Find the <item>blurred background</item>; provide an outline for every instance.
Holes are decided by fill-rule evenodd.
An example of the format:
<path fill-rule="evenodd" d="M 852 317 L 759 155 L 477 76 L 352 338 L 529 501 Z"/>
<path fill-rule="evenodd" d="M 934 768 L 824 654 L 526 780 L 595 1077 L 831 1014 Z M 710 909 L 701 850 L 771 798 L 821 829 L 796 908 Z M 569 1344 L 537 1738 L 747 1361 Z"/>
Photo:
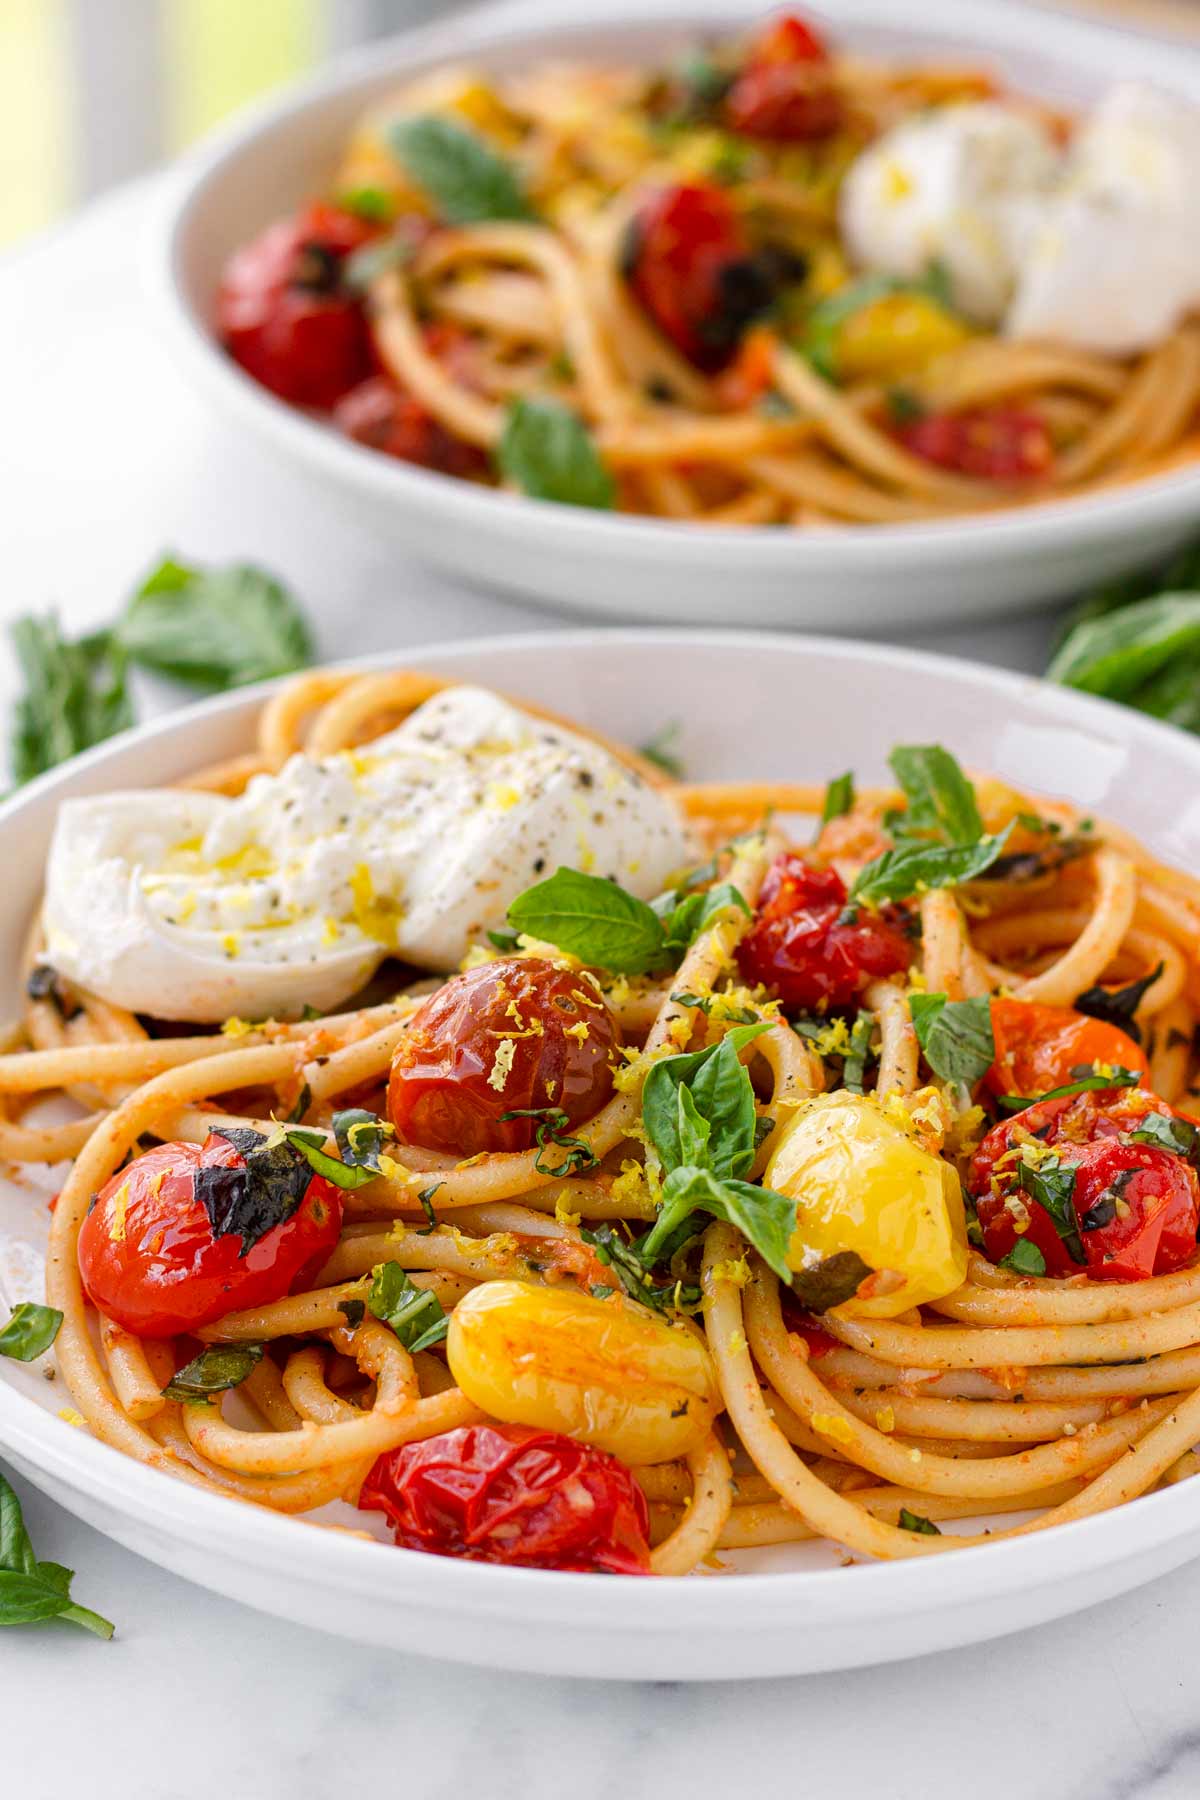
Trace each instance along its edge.
<path fill-rule="evenodd" d="M 462 9 L 451 0 L 0 0 L 0 249 L 11 247 L 97 194 L 175 155 L 245 103 L 313 70 L 341 50 Z M 1200 0 L 1071 0 L 1065 9 L 1108 17 L 1129 25 L 1200 42 Z M 604 17 L 606 0 L 584 0 L 578 11 Z M 754 7 L 731 0 L 730 13 L 769 10 L 770 0 Z"/>

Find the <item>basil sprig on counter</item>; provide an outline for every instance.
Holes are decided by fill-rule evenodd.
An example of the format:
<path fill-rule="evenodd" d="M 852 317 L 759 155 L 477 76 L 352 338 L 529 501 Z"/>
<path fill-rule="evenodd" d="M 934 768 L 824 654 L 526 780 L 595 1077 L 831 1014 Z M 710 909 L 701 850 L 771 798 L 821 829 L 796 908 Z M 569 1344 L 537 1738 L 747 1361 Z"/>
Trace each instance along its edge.
<path fill-rule="evenodd" d="M 586 424 L 569 406 L 550 398 L 519 397 L 510 402 L 503 431 L 495 454 L 501 475 L 529 497 L 599 510 L 612 509 L 617 492 L 613 478 L 602 460 Z"/>
<path fill-rule="evenodd" d="M 643 1264 L 652 1265 L 678 1230 L 698 1210 L 732 1223 L 786 1282 L 791 1279 L 787 1253 L 795 1225 L 795 1201 L 744 1180 L 754 1160 L 756 1136 L 755 1097 L 748 1073 L 738 1053 L 771 1026 L 765 1022 L 733 1028 L 712 1048 L 657 1060 L 646 1077 L 642 1095 L 643 1123 L 663 1168 L 663 1202 L 654 1226 L 637 1247 Z"/>
<path fill-rule="evenodd" d="M 58 1617 L 79 1625 L 105 1640 L 113 1637 L 114 1625 L 100 1615 L 73 1602 L 69 1594 L 74 1572 L 56 1563 L 37 1560 L 16 1493 L 4 1476 L 0 1473 L 0 1626 L 26 1624 Z"/>
<path fill-rule="evenodd" d="M 23 1362 L 32 1362 L 47 1351 L 55 1340 L 63 1321 L 63 1313 L 59 1310 L 35 1303 L 23 1302 L 14 1308 L 6 1324 L 0 1330 L 0 1356 Z"/>
<path fill-rule="evenodd" d="M 1000 856 L 1014 827 L 1011 822 L 1001 834 L 985 834 L 972 787 L 952 755 L 939 745 L 897 747 L 888 760 L 906 797 L 907 808 L 889 813 L 884 820 L 895 845 L 863 867 L 852 886 L 848 901 L 873 905 L 905 899 L 924 889 L 958 885 L 981 876 Z"/>
<path fill-rule="evenodd" d="M 985 996 L 950 1002 L 943 993 L 913 993 L 908 997 L 913 1026 L 926 1061 L 935 1075 L 946 1081 L 972 1085 L 984 1076 L 994 1061 L 995 1052 L 990 999 Z"/>
<path fill-rule="evenodd" d="M 1105 696 L 1190 731 L 1200 733 L 1200 545 L 1192 545 L 1158 572 L 1132 574 L 1105 585 L 1076 608 L 1046 674 L 1050 680 Z"/>
<path fill-rule="evenodd" d="M 186 565 L 169 555 L 141 582 L 116 625 L 72 641 L 64 637 L 54 615 L 19 617 L 10 629 L 25 688 L 15 707 L 11 737 L 12 778 L 19 785 L 135 724 L 126 676 L 130 661 L 208 693 L 298 670 L 312 660 L 314 645 L 306 622 L 284 587 L 263 571 L 244 563 L 221 568 Z"/>
<path fill-rule="evenodd" d="M 431 114 L 397 120 L 388 126 L 386 136 L 390 147 L 413 182 L 429 197 L 442 221 L 453 224 L 509 220 L 528 221 L 536 217 L 514 168 L 475 132 L 444 117 Z"/>
<path fill-rule="evenodd" d="M 745 898 L 728 882 L 703 890 L 675 889 L 649 904 L 609 880 L 561 866 L 555 874 L 519 895 L 508 910 L 508 922 L 515 932 L 553 944 L 586 964 L 618 974 L 633 975 L 666 969 L 678 961 L 696 936 L 723 911 L 731 908 L 749 913 Z"/>

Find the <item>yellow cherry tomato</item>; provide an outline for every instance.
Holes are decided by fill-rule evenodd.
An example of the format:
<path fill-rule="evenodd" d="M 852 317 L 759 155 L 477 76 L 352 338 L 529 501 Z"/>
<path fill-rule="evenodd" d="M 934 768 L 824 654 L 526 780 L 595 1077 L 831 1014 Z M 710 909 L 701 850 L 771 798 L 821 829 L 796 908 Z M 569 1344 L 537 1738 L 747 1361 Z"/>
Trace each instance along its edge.
<path fill-rule="evenodd" d="M 607 1451 L 633 1466 L 683 1457 L 707 1436 L 720 1402 L 715 1370 L 703 1341 L 685 1325 L 672 1325 L 617 1295 L 601 1300 L 565 1287 L 541 1287 L 513 1280 L 481 1283 L 460 1301 L 451 1316 L 447 1345 L 449 1367 L 459 1387 L 473 1403 L 499 1421 L 558 1431 Z"/>
<path fill-rule="evenodd" d="M 872 1294 L 858 1295 L 832 1310 L 847 1316 L 887 1318 L 956 1290 L 966 1277 L 968 1247 L 959 1176 L 950 1165 L 922 1148 L 913 1134 L 869 1097 L 841 1091 L 816 1097 L 799 1110 L 784 1131 L 764 1174 L 764 1185 L 797 1200 L 797 1223 L 789 1251 L 789 1265 L 799 1272 L 838 1252 L 853 1251 L 881 1278 Z"/>
<path fill-rule="evenodd" d="M 836 366 L 840 379 L 886 380 L 920 368 L 935 356 L 956 348 L 971 335 L 966 325 L 931 297 L 921 294 L 900 292 L 881 296 L 852 312 L 839 327 L 836 342 Z"/>

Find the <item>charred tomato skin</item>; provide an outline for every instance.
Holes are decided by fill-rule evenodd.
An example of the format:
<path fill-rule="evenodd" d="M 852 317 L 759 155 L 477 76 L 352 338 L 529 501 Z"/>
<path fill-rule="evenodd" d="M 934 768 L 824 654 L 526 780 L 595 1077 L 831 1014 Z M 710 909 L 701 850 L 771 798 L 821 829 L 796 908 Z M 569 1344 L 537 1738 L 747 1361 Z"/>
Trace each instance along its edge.
<path fill-rule="evenodd" d="M 851 1005 L 869 981 L 907 969 L 912 953 L 902 913 L 892 907 L 873 913 L 860 908 L 855 918 L 846 917 L 847 887 L 834 869 L 819 869 L 792 852 L 785 852 L 774 862 L 764 878 L 754 921 L 742 938 L 736 952 L 739 971 L 749 984 L 761 983 L 772 989 L 787 1010 L 810 1011 L 822 1005 L 835 1008 Z"/>
<path fill-rule="evenodd" d="M 1000 1263 L 1022 1236 L 1041 1250 L 1048 1276 L 1063 1278 L 1083 1273 L 1098 1280 L 1129 1281 L 1176 1272 L 1194 1259 L 1200 1211 L 1200 1186 L 1195 1169 L 1184 1155 L 1128 1139 L 1150 1113 L 1183 1118 L 1155 1094 L 1141 1088 L 1093 1092 L 1039 1102 L 992 1128 L 971 1159 L 967 1185 L 974 1201 L 987 1257 Z M 1047 1211 L 1017 1184 L 1016 1172 L 1022 1144 L 1033 1139 L 1055 1151 L 1059 1166 L 1075 1171 L 1072 1205 L 1084 1262 L 1075 1261 Z M 1028 1228 L 1018 1233 L 1017 1224 L 1026 1215 Z"/>
<path fill-rule="evenodd" d="M 441 1434 L 381 1455 L 365 1479 L 358 1502 L 360 1509 L 384 1512 L 400 1547 L 473 1560 L 527 1567 L 629 1574 L 649 1573 L 648 1510 L 642 1491 L 628 1469 L 614 1457 L 556 1432 L 518 1426 L 479 1424 Z"/>
<path fill-rule="evenodd" d="M 110 1178 L 96 1197 L 79 1233 L 78 1260 L 85 1292 L 101 1312 L 139 1337 L 168 1337 L 197 1330 L 232 1311 L 269 1304 L 310 1283 L 338 1242 L 343 1209 L 339 1189 L 314 1173 L 296 1210 L 245 1250 L 237 1232 L 215 1237 L 208 1211 L 196 1194 L 196 1176 L 203 1168 L 239 1166 L 244 1159 L 227 1139 L 212 1133 L 202 1146 L 180 1141 L 154 1146 Z"/>
<path fill-rule="evenodd" d="M 620 1029 L 591 976 L 539 957 L 520 957 L 484 963 L 449 980 L 417 1011 L 394 1053 L 388 1087 L 389 1116 L 401 1140 L 465 1158 L 484 1152 L 529 1150 L 536 1141 L 538 1118 L 503 1118 L 506 1113 L 554 1109 L 572 1128 L 595 1115 L 613 1092 L 613 1059 L 621 1041 Z"/>

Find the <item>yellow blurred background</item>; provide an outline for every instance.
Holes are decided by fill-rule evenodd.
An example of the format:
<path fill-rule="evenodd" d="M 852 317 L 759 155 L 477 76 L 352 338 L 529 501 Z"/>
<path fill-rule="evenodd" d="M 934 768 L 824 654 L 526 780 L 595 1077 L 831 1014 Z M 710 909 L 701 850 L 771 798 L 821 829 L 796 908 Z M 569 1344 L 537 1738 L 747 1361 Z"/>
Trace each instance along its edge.
<path fill-rule="evenodd" d="M 248 101 L 308 72 L 342 49 L 457 9 L 452 0 L 0 0 L 0 247 L 14 244 L 105 189 L 167 159 Z M 1200 0 L 1077 0 L 1069 9 L 1112 17 L 1126 25 L 1200 41 Z M 730 11 L 770 11 L 771 0 L 759 6 L 731 0 Z M 609 11 L 607 0 L 587 0 L 599 20 Z"/>

